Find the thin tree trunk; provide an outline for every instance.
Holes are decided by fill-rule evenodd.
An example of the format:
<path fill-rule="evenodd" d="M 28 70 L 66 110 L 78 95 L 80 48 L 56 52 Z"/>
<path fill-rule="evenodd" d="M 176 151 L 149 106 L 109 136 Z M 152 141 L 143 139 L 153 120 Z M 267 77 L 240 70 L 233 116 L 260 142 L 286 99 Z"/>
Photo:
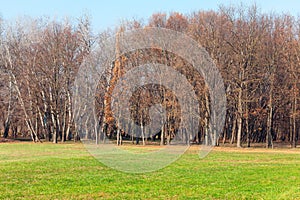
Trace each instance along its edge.
<path fill-rule="evenodd" d="M 57 143 L 57 128 L 58 130 L 57 124 L 55 118 L 55 114 L 53 109 L 52 102 L 53 101 L 52 90 L 50 86 L 49 90 L 50 106 L 50 111 L 52 123 L 53 129 L 54 129 L 52 133 L 52 139 L 53 143 Z"/>
<path fill-rule="evenodd" d="M 142 136 L 142 141 L 144 147 L 145 145 L 145 136 L 144 132 L 143 119 L 141 114 L 141 122 L 140 123 L 142 124 L 140 124 Z"/>
<path fill-rule="evenodd" d="M 204 122 L 205 124 L 205 145 L 210 145 L 212 141 L 211 133 L 210 128 L 209 120 L 210 116 L 210 111 L 209 100 L 208 93 L 209 92 L 205 91 L 205 107 L 206 105 L 205 114 Z"/>
<path fill-rule="evenodd" d="M 237 147 L 241 147 L 241 143 L 242 129 L 242 89 L 240 86 L 239 90 L 238 99 L 238 107 L 237 122 L 238 129 L 237 134 Z"/>
<path fill-rule="evenodd" d="M 164 136 L 165 138 L 164 129 L 164 122 L 163 124 L 162 122 L 161 133 L 161 140 L 160 145 L 164 145 Z M 163 118 L 162 121 L 163 122 Z"/>
<path fill-rule="evenodd" d="M 11 76 L 9 76 L 9 99 L 7 111 L 7 115 L 4 125 L 4 138 L 7 138 L 9 133 L 10 125 L 11 109 L 12 93 L 12 83 Z"/>
<path fill-rule="evenodd" d="M 66 131 L 66 139 L 69 139 L 70 137 L 70 132 L 72 124 L 72 107 L 71 96 L 69 91 L 67 91 L 68 107 L 68 119 Z"/>
<path fill-rule="evenodd" d="M 237 122 L 235 117 L 233 116 L 235 115 L 234 113 L 232 118 L 234 119 L 232 119 L 233 123 L 231 137 L 230 144 L 233 144 L 235 139 L 236 139 L 236 126 Z"/>
<path fill-rule="evenodd" d="M 99 122 L 98 121 L 96 113 L 94 116 L 94 132 L 96 141 L 96 145 L 99 144 L 99 140 L 98 127 Z"/>
<path fill-rule="evenodd" d="M 250 147 L 250 139 L 249 124 L 249 118 L 248 114 L 249 116 L 248 106 L 246 102 L 245 108 L 245 112 L 246 116 L 245 120 L 246 132 L 247 143 L 247 147 Z"/>
<path fill-rule="evenodd" d="M 272 103 L 269 103 L 269 112 L 267 120 L 267 127 L 266 142 L 266 147 L 269 148 L 271 147 L 272 149 L 273 147 L 272 130 L 272 124 L 273 108 Z"/>
<path fill-rule="evenodd" d="M 293 108 L 292 123 L 292 148 L 296 148 L 297 144 L 296 146 L 296 140 L 297 140 L 296 136 L 297 132 L 296 123 L 296 119 L 297 103 L 297 99 L 295 94 L 294 96 Z"/>
<path fill-rule="evenodd" d="M 66 126 L 67 126 L 66 124 L 67 118 L 66 120 L 67 114 L 67 103 L 65 100 L 64 104 L 63 113 L 62 124 L 62 128 L 61 132 L 62 130 L 61 142 L 65 142 L 66 136 L 65 138 L 65 134 Z"/>
<path fill-rule="evenodd" d="M 272 128 L 273 120 L 273 98 L 274 80 L 274 73 L 272 73 L 270 77 L 270 87 L 269 96 L 268 109 L 269 111 L 267 121 L 267 125 L 266 142 L 266 148 L 273 148 Z"/>
<path fill-rule="evenodd" d="M 37 106 L 39 118 L 40 124 L 41 122 L 42 129 L 43 131 L 44 139 L 47 139 L 48 136 L 47 135 L 46 125 L 44 121 L 44 118 L 39 107 Z"/>
<path fill-rule="evenodd" d="M 225 125 L 223 131 L 223 142 L 222 140 L 223 146 L 226 142 L 227 132 L 229 127 L 228 123 L 229 125 L 228 119 L 226 122 L 225 120 Z"/>

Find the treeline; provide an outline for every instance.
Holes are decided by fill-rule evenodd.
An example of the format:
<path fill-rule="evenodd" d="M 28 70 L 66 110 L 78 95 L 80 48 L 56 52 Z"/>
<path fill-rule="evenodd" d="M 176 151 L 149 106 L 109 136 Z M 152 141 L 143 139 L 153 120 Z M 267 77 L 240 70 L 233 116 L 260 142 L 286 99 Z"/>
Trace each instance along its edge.
<path fill-rule="evenodd" d="M 99 45 L 104 38 L 119 32 L 138 28 L 155 27 L 166 28 L 185 33 L 191 37 L 206 49 L 217 66 L 224 80 L 227 102 L 226 119 L 224 129 L 215 142 L 215 146 L 220 142 L 236 143 L 239 148 L 244 142 L 247 147 L 252 143 L 265 143 L 267 147 L 273 147 L 274 142 L 289 144 L 296 148 L 300 126 L 299 110 L 300 34 L 300 20 L 287 14 L 261 13 L 256 6 L 246 7 L 220 7 L 218 11 L 200 11 L 185 15 L 178 13 L 155 13 L 145 22 L 132 20 L 125 23 L 114 31 L 108 31 L 93 35 L 88 17 L 83 17 L 75 21 L 52 21 L 48 19 L 24 19 L 8 26 L 1 20 L 0 27 L 0 55 L 1 77 L 0 83 L 1 99 L 1 134 L 5 137 L 26 137 L 30 136 L 33 141 L 50 140 L 54 142 L 75 139 L 79 138 L 74 119 L 72 95 L 72 88 L 77 71 L 83 60 L 90 52 L 92 47 Z M 117 73 L 125 62 L 113 62 L 109 78 L 105 76 L 105 82 L 112 84 L 100 87 L 99 93 L 98 118 L 106 136 L 119 138 L 120 134 L 124 136 L 130 130 L 118 130 L 115 119 L 111 117 L 110 111 L 103 102 L 109 101 L 109 94 L 118 77 Z M 173 107 L 175 111 L 171 113 L 172 107 L 165 100 L 172 97 L 165 97 L 155 103 L 163 104 L 172 119 L 168 121 L 162 129 L 160 134 L 161 144 L 172 139 L 176 133 L 176 112 L 178 112 L 178 102 L 174 101 Z M 195 88 L 203 105 L 199 108 L 204 118 L 208 117 L 209 111 L 208 107 L 207 92 L 203 84 L 199 82 Z M 207 120 L 201 119 L 198 133 L 195 138 L 188 138 L 197 143 L 202 143 L 209 129 Z M 179 66 L 170 60 L 176 60 L 181 63 L 179 71 L 184 71 L 188 65 L 172 56 L 163 54 L 168 63 L 161 63 Z M 145 113 L 132 110 L 138 123 L 145 126 L 147 119 L 142 117 Z M 134 98 L 141 99 L 141 91 L 148 91 L 144 93 L 148 98 L 152 97 L 148 90 L 141 88 Z M 140 61 L 146 57 L 136 57 L 137 53 L 128 58 Z M 87 134 L 89 138 L 98 134 L 96 129 L 94 133 Z M 158 90 L 166 90 L 157 86 L 148 86 Z"/>

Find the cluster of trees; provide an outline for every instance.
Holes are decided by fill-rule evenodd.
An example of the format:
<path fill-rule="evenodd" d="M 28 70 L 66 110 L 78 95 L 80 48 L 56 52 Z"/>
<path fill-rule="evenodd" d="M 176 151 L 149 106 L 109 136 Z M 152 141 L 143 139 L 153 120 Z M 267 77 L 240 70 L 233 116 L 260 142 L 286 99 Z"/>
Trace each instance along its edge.
<path fill-rule="evenodd" d="M 30 136 L 33 141 L 40 141 L 41 138 L 51 140 L 56 143 L 58 139 L 63 141 L 74 136 L 72 117 L 71 87 L 78 68 L 83 59 L 88 53 L 91 46 L 90 33 L 90 23 L 88 17 L 82 17 L 75 26 L 67 20 L 63 22 L 51 21 L 47 19 L 22 19 L 13 24 L 8 25 L 3 22 L 0 25 L 1 34 L 0 43 L 1 89 L 1 119 L 3 126 L 0 133 L 5 137 L 11 136 L 16 138 L 18 134 L 24 137 Z"/>
<path fill-rule="evenodd" d="M 75 23 L 69 21 L 59 22 L 46 19 L 38 20 L 27 20 L 9 26 L 0 21 L 0 56 L 1 78 L 0 83 L 1 99 L 0 104 L 2 125 L 1 130 L 3 137 L 22 135 L 29 136 L 35 141 L 46 139 L 54 142 L 77 138 L 76 125 L 72 108 L 72 88 L 77 71 L 85 56 L 89 54 L 92 46 L 101 44 L 104 35 L 110 35 L 132 29 L 152 27 L 166 28 L 184 33 L 191 37 L 206 49 L 218 68 L 224 80 L 227 102 L 226 116 L 224 129 L 214 143 L 224 142 L 235 143 L 241 148 L 243 142 L 247 147 L 252 143 L 265 143 L 266 147 L 273 147 L 274 142 L 290 143 L 292 147 L 296 147 L 300 129 L 299 83 L 300 67 L 300 20 L 288 14 L 261 13 L 255 5 L 250 7 L 220 7 L 218 11 L 198 11 L 186 16 L 179 13 L 156 13 L 151 16 L 146 23 L 134 20 L 125 23 L 115 31 L 108 31 L 93 37 L 88 17 L 83 17 Z M 164 52 L 156 50 L 138 50 L 125 55 L 119 55 L 112 64 L 110 71 L 104 73 L 104 77 L 100 81 L 96 97 L 98 112 L 98 120 L 107 136 L 118 138 L 131 130 L 118 130 L 116 121 L 111 114 L 111 100 L 110 96 L 117 81 L 123 73 L 127 66 L 138 65 L 160 58 L 159 63 L 168 65 L 185 75 L 194 88 L 200 102 L 199 111 L 200 115 L 199 132 L 196 137 L 190 139 L 198 143 L 202 143 L 209 131 L 208 120 L 210 114 L 209 101 L 209 95 L 202 78 L 195 78 L 190 65 L 170 52 Z M 160 134 L 161 144 L 172 139 L 177 132 L 176 128 L 179 122 L 178 115 L 180 108 L 176 99 L 166 88 L 156 85 L 148 85 L 136 92 L 132 98 L 132 116 L 137 124 L 144 126 L 149 122 L 148 114 L 145 109 L 159 103 L 166 109 L 168 121 L 162 127 Z M 92 137 L 98 134 L 96 129 L 95 133 L 87 134 Z M 152 91 L 161 91 L 156 94 Z"/>

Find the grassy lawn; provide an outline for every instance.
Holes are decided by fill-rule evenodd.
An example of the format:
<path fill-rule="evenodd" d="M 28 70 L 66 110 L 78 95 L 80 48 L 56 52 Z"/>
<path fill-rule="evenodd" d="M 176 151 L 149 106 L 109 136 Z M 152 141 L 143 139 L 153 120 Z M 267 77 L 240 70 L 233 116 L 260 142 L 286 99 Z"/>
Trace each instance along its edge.
<path fill-rule="evenodd" d="M 121 199 L 300 199 L 300 149 L 292 150 L 237 149 L 233 148 L 215 148 L 205 159 L 200 159 L 194 146 L 174 163 L 158 171 L 144 174 L 129 174 L 113 170 L 100 163 L 87 152 L 82 144 L 35 144 L 22 142 L 24 143 L 10 143 L 0 144 L 0 199 Z"/>

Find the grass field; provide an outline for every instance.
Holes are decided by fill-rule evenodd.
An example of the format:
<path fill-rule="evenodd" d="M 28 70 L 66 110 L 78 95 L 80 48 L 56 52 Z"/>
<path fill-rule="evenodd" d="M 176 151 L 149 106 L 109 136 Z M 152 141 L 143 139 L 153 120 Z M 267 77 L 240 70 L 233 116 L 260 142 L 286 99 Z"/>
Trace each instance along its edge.
<path fill-rule="evenodd" d="M 82 144 L 35 144 L 22 142 L 20 143 L 6 143 L 0 144 L 0 199 L 121 199 L 300 199 L 300 149 L 292 150 L 239 149 L 233 148 L 215 148 L 205 159 L 200 159 L 194 146 L 178 160 L 170 165 L 158 171 L 144 174 L 129 174 L 113 170 L 100 163 L 87 152 Z"/>

